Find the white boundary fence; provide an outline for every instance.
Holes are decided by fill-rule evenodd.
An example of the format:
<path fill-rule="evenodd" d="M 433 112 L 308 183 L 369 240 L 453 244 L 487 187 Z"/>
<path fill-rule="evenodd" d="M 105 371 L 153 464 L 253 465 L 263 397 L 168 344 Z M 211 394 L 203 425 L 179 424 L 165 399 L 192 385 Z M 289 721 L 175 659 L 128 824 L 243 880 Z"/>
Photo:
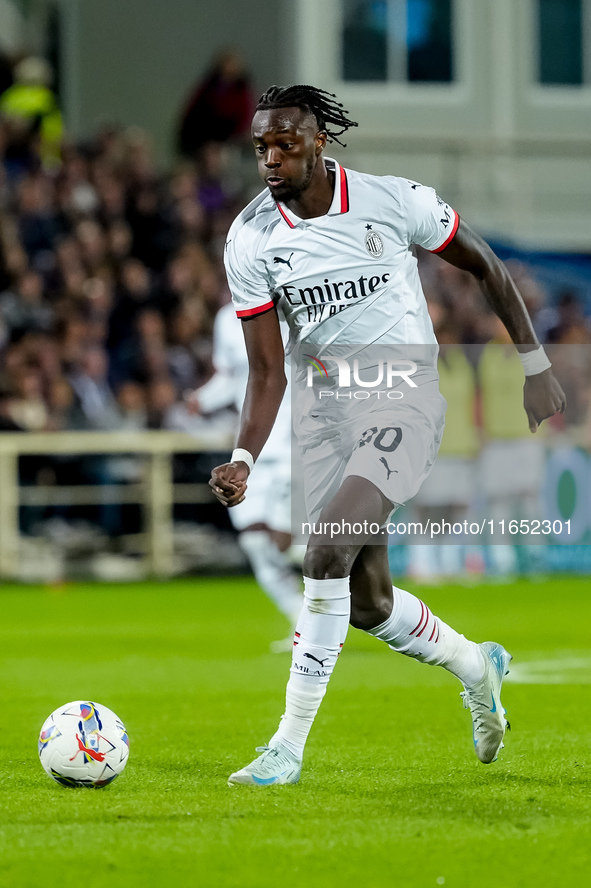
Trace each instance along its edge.
<path fill-rule="evenodd" d="M 150 574 L 165 577 L 172 573 L 173 547 L 173 507 L 175 503 L 214 503 L 208 484 L 173 484 L 172 457 L 177 453 L 193 453 L 232 450 L 234 436 L 221 434 L 194 436 L 170 431 L 146 431 L 142 432 L 66 432 L 44 433 L 0 433 L 0 579 L 17 578 L 19 567 L 19 506 L 81 505 L 113 503 L 138 503 L 143 506 L 146 567 Z M 91 454 L 133 454 L 147 457 L 145 471 L 141 482 L 122 485 L 70 485 L 21 487 L 19 483 L 18 460 L 23 455 L 60 455 L 64 454 L 78 455 Z"/>

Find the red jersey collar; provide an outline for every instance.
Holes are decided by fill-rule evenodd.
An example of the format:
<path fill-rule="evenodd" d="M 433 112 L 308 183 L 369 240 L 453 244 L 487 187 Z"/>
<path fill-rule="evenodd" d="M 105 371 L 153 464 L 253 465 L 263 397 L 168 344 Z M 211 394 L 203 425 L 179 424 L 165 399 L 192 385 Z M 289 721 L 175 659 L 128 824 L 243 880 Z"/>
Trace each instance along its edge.
<path fill-rule="evenodd" d="M 345 169 L 338 164 L 335 160 L 327 157 L 325 161 L 327 169 L 335 171 L 335 179 L 333 197 L 331 205 L 326 215 L 336 215 L 348 212 L 349 208 L 349 204 L 348 181 Z M 306 220 L 301 218 L 289 210 L 287 206 L 279 202 L 275 203 L 279 211 L 285 221 L 291 228 L 295 228 L 299 223 L 306 221 L 314 221 L 314 219 Z"/>

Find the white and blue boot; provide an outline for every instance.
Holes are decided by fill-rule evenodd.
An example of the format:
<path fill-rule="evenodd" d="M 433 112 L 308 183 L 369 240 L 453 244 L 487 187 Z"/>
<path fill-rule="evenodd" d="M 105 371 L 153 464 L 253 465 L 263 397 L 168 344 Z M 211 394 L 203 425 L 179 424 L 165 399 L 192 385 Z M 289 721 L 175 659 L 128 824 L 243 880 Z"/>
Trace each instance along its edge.
<path fill-rule="evenodd" d="M 229 776 L 228 785 L 243 785 L 264 786 L 290 784 L 296 784 L 300 778 L 302 762 L 286 749 L 282 744 L 272 747 L 258 747 L 257 752 L 263 753 L 250 764 Z"/>
<path fill-rule="evenodd" d="M 506 731 L 510 726 L 506 718 L 506 711 L 501 702 L 501 689 L 503 680 L 508 671 L 508 666 L 512 657 L 499 643 L 485 642 L 479 645 L 485 662 L 485 669 L 483 677 L 474 687 L 465 689 L 461 694 L 465 708 L 470 710 L 473 722 L 474 749 L 479 760 L 486 764 L 496 761 L 499 751 L 504 746 L 503 739 Z"/>

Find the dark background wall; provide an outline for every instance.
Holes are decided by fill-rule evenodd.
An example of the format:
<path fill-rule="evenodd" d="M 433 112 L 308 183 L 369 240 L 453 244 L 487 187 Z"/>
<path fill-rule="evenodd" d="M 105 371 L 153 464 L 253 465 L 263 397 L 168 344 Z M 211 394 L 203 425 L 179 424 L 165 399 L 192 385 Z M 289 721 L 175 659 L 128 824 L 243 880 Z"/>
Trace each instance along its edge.
<path fill-rule="evenodd" d="M 256 88 L 261 90 L 270 83 L 289 79 L 292 67 L 291 34 L 291 5 L 289 0 L 97 0 L 78 0 L 73 4 L 67 3 L 63 10 L 69 18 L 64 29 L 66 52 L 77 72 L 76 86 L 67 99 L 67 112 L 74 130 L 79 134 L 92 131 L 98 119 L 104 117 L 143 127 L 153 135 L 158 156 L 165 159 L 170 153 L 170 132 L 180 106 L 190 87 L 206 70 L 214 53 L 222 46 L 233 45 L 241 50 L 252 72 Z"/>

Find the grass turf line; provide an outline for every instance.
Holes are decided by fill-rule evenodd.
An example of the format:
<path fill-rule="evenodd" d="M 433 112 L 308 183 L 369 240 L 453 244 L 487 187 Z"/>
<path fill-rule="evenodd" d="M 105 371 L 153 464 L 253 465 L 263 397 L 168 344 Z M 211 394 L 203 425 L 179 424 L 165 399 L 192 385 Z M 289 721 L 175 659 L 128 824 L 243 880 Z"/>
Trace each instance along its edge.
<path fill-rule="evenodd" d="M 496 765 L 482 767 L 471 751 L 470 715 L 461 708 L 458 683 L 448 674 L 394 654 L 376 640 L 352 630 L 310 739 L 300 786 L 265 789 L 226 787 L 227 774 L 251 759 L 255 747 L 268 739 L 282 710 L 289 657 L 268 654 L 269 640 L 283 636 L 286 626 L 251 580 L 199 580 L 165 583 L 72 585 L 61 588 L 3 586 L 0 592 L 0 886 L 136 886 L 287 886 L 321 882 L 322 886 L 498 886 L 567 886 L 584 884 L 588 874 L 590 838 L 589 771 L 591 713 L 589 684 L 507 685 L 503 697 L 515 729 Z M 471 638 L 501 640 L 520 662 L 544 655 L 589 656 L 589 580 L 570 578 L 497 587 L 417 589 L 434 611 Z M 104 791 L 66 790 L 48 780 L 37 759 L 36 740 L 42 721 L 58 705 L 81 697 L 100 701 L 121 715 L 131 735 L 130 762 L 122 777 Z"/>

